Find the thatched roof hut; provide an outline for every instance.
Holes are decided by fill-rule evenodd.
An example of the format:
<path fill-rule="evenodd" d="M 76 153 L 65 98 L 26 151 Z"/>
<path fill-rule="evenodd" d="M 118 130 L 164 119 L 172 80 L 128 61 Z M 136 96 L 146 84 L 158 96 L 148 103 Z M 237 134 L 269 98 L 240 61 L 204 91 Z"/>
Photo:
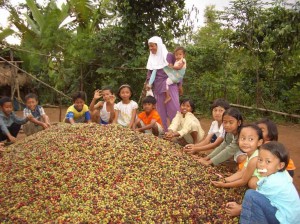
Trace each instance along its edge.
<path fill-rule="evenodd" d="M 14 67 L 3 61 L 0 61 L 0 86 L 11 86 L 12 77 L 16 69 Z M 30 79 L 26 74 L 21 72 L 17 72 L 15 78 L 14 82 L 19 84 L 20 87 L 22 87 L 30 84 Z"/>

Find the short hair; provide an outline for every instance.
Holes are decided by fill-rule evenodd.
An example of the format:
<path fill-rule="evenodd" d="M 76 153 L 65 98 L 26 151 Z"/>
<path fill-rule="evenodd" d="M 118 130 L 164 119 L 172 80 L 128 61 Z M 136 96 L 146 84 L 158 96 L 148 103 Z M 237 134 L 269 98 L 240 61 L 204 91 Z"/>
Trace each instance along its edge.
<path fill-rule="evenodd" d="M 155 105 L 157 101 L 156 100 L 153 96 L 147 96 L 143 99 L 142 104 L 144 104 L 149 103 Z"/>
<path fill-rule="evenodd" d="M 37 95 L 33 93 L 30 93 L 25 96 L 25 101 L 29 100 L 27 99 L 32 99 L 32 98 L 36 100 L 37 102 L 38 100 L 38 99 Z"/>
<path fill-rule="evenodd" d="M 184 47 L 180 46 L 179 46 L 175 48 L 174 53 L 180 50 L 182 50 L 185 55 L 186 51 Z"/>
<path fill-rule="evenodd" d="M 1 98 L 0 101 L 0 106 L 3 106 L 5 103 L 10 102 L 12 103 L 12 101 L 10 97 L 5 96 Z"/>
<path fill-rule="evenodd" d="M 221 107 L 225 109 L 226 110 L 230 108 L 230 104 L 225 99 L 219 98 L 215 100 L 214 101 L 211 106 L 211 110 L 212 110 L 216 107 Z"/>
<path fill-rule="evenodd" d="M 187 102 L 189 102 L 190 105 L 192 109 L 191 113 L 192 111 L 192 114 L 195 110 L 195 105 L 193 101 L 189 99 L 183 99 L 180 104 L 181 105 Z"/>
<path fill-rule="evenodd" d="M 121 90 L 125 88 L 128 88 L 130 91 L 131 93 L 130 100 L 133 95 L 133 92 L 131 86 L 127 84 L 124 84 L 120 86 L 117 94 L 118 98 L 121 99 L 120 94 Z"/>
<path fill-rule="evenodd" d="M 276 124 L 269 119 L 268 118 L 264 118 L 256 122 L 256 124 L 265 124 L 267 127 L 268 131 L 268 135 L 269 141 L 278 141 L 278 130 Z"/>
<path fill-rule="evenodd" d="M 280 162 L 284 162 L 285 164 L 285 166 L 281 169 L 278 171 L 284 171 L 288 165 L 289 161 L 289 154 L 284 145 L 276 141 L 272 141 L 267 143 L 266 143 L 260 146 L 260 150 L 266 150 L 270 152 L 280 160 Z"/>
<path fill-rule="evenodd" d="M 86 99 L 87 97 L 85 92 L 83 91 L 77 91 L 79 92 L 75 92 L 72 97 L 73 102 L 77 101 L 75 100 L 78 99 L 83 99 L 81 100 L 86 101 Z"/>
<path fill-rule="evenodd" d="M 239 136 L 242 130 L 242 129 L 247 128 L 252 128 L 256 132 L 258 136 L 258 140 L 259 140 L 263 139 L 263 135 L 262 131 L 258 126 L 257 124 L 253 123 L 251 124 L 247 124 L 242 126 L 239 131 L 238 133 L 238 137 Z"/>
<path fill-rule="evenodd" d="M 101 90 L 103 90 L 101 91 L 107 90 L 111 92 L 111 94 L 114 94 L 114 92 L 112 88 L 113 87 L 108 86 L 104 86 L 104 88 L 103 86 Z"/>

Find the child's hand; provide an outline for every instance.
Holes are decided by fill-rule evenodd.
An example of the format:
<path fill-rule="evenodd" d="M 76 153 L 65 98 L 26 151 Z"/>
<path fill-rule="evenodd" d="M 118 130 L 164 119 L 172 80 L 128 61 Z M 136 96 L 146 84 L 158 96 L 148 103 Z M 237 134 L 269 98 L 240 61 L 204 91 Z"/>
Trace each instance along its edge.
<path fill-rule="evenodd" d="M 49 126 L 45 123 L 43 123 L 40 125 L 44 128 L 42 129 L 47 129 L 48 127 Z"/>
<path fill-rule="evenodd" d="M 34 118 L 32 114 L 29 114 L 26 118 L 28 119 L 26 120 L 32 120 L 30 119 Z"/>
<path fill-rule="evenodd" d="M 0 143 L 0 151 L 4 151 L 4 143 Z"/>
<path fill-rule="evenodd" d="M 189 144 L 184 147 L 184 151 L 189 154 L 194 154 L 196 152 L 194 148 L 194 144 Z"/>
<path fill-rule="evenodd" d="M 95 90 L 94 93 L 94 99 L 98 100 L 99 99 L 102 97 L 102 90 Z"/>
<path fill-rule="evenodd" d="M 116 99 L 115 95 L 110 95 L 108 101 L 110 104 L 114 104 Z"/>
<path fill-rule="evenodd" d="M 235 202 L 228 202 L 226 205 L 226 206 L 225 210 L 228 215 L 233 216 L 239 216 L 241 213 L 242 209 L 242 205 L 238 204 Z"/>
<path fill-rule="evenodd" d="M 172 139 L 174 136 L 172 131 L 169 131 L 165 133 L 164 138 L 167 139 Z"/>
<path fill-rule="evenodd" d="M 9 138 L 10 142 L 15 143 L 16 142 L 16 138 L 13 136 L 8 136 L 8 140 Z"/>
<path fill-rule="evenodd" d="M 51 126 L 51 124 L 47 122 L 46 123 L 47 127 L 50 128 Z"/>
<path fill-rule="evenodd" d="M 211 181 L 212 184 L 217 187 L 224 187 L 224 185 L 225 183 L 221 181 Z"/>

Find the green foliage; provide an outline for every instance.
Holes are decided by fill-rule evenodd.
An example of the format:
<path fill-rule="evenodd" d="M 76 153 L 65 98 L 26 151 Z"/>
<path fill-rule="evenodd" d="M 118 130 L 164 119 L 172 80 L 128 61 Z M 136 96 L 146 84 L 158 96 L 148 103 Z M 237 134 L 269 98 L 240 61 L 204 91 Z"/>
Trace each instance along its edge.
<path fill-rule="evenodd" d="M 39 6 L 35 0 L 27 0 L 27 4 L 15 9 L 7 2 L 2 5 L 10 10 L 10 20 L 18 29 L 17 35 L 21 36 L 21 48 L 25 50 L 16 53 L 24 62 L 24 68 L 49 84 L 68 94 L 80 89 L 85 90 L 90 99 L 94 90 L 110 84 L 116 91 L 121 84 L 127 83 L 134 87 L 134 100 L 138 100 L 146 77 L 145 65 L 149 54 L 147 40 L 154 35 L 161 36 L 169 49 L 173 49 L 176 41 L 186 46 L 187 52 L 188 69 L 184 79 L 185 95 L 195 100 L 202 112 L 211 113 L 207 109 L 210 102 L 217 98 L 225 98 L 232 103 L 260 107 L 292 113 L 299 113 L 300 53 L 300 2 L 290 3 L 286 1 L 241 0 L 232 1 L 230 7 L 222 11 L 218 11 L 212 6 L 207 7 L 205 13 L 205 25 L 192 34 L 193 24 L 192 12 L 184 9 L 185 4 L 184 0 L 164 0 L 160 1 L 140 0 L 101 0 L 97 1 L 83 0 L 70 0 L 59 9 L 54 1 L 49 1 L 46 6 Z M 35 87 L 44 94 L 46 99 L 55 100 L 56 96 L 36 82 Z M 0 35 L 0 40 L 13 33 L 8 27 Z M 248 117 L 260 116 L 260 113 L 249 113 Z M 23 21 L 23 8 L 28 10 Z M 67 24 L 64 20 L 70 16 L 71 20 Z M 193 41 L 187 42 L 191 35 Z"/>

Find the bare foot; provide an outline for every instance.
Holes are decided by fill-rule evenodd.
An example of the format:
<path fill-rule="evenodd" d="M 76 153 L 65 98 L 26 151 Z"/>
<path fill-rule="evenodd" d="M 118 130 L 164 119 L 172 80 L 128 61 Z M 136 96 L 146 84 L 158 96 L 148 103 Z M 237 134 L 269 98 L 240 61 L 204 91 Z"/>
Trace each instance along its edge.
<path fill-rule="evenodd" d="M 171 99 L 171 97 L 170 96 L 166 96 L 166 98 L 164 102 L 166 105 Z"/>

